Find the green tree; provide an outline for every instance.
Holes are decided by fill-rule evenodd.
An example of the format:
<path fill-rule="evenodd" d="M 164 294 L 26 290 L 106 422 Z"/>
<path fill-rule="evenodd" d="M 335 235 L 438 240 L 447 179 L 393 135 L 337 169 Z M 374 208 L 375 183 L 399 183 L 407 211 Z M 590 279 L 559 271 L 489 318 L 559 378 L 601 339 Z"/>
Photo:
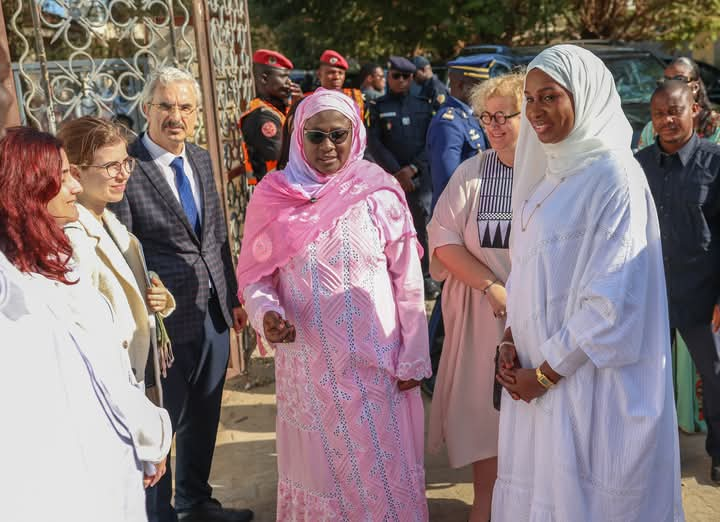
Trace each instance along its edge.
<path fill-rule="evenodd" d="M 634 41 L 649 40 L 665 42 L 671 48 L 687 45 L 701 34 L 708 38 L 715 38 L 720 28 L 720 0 L 437 0 L 433 2 L 418 0 L 278 0 L 271 2 L 260 0 L 248 0 L 254 48 L 265 47 L 277 49 L 287 54 L 299 68 L 314 68 L 323 49 L 332 48 L 359 62 L 384 58 L 391 54 L 409 55 L 421 52 L 439 61 L 453 57 L 465 46 L 480 43 L 544 44 L 566 39 L 597 38 Z"/>
<path fill-rule="evenodd" d="M 357 1 L 353 0 L 281 0 L 270 3 L 259 0 L 249 0 L 249 7 L 254 48 L 271 46 L 289 55 L 297 67 L 311 68 L 316 66 L 318 57 L 325 48 L 333 48 L 359 61 L 383 58 L 393 54 L 407 55 L 422 52 L 436 59 L 446 59 L 455 55 L 464 46 L 473 43 L 509 43 L 518 34 L 540 29 L 541 25 L 560 4 L 557 0 L 547 0 L 538 8 L 537 3 L 524 0 L 439 0 L 435 2 L 384 0 Z"/>
<path fill-rule="evenodd" d="M 716 39 L 720 28 L 720 0 L 634 0 L 573 0 L 565 14 L 567 25 L 566 35 L 577 38 L 598 38 L 633 41 L 642 40 L 651 40 L 664 42 L 672 48 Z"/>

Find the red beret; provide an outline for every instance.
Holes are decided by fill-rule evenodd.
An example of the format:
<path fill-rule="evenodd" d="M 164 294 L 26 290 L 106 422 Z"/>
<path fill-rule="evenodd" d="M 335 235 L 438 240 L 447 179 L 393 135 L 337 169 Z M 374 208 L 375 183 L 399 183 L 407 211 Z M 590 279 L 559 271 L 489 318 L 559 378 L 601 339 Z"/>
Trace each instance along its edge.
<path fill-rule="evenodd" d="M 347 70 L 349 66 L 347 62 L 343 56 L 337 52 L 333 50 L 328 49 L 323 52 L 320 58 L 320 63 L 329 65 L 335 67 L 341 68 Z"/>
<path fill-rule="evenodd" d="M 259 49 L 253 55 L 253 63 L 272 66 L 280 68 L 290 69 L 294 69 L 293 63 L 286 57 L 280 53 L 275 51 L 264 49 Z"/>

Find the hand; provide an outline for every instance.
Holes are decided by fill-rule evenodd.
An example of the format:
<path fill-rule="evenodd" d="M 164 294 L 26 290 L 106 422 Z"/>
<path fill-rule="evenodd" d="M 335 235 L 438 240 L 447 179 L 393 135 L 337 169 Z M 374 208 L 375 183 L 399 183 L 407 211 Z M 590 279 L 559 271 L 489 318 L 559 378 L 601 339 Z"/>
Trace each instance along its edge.
<path fill-rule="evenodd" d="M 712 324 L 712 329 L 713 333 L 718 333 L 719 330 L 720 332 L 720 306 L 716 304 L 713 311 Z"/>
<path fill-rule="evenodd" d="M 146 302 L 151 312 L 162 312 L 166 309 L 169 299 L 168 295 L 169 293 L 167 289 L 157 277 L 153 276 L 151 279 L 151 286 L 146 289 Z"/>
<path fill-rule="evenodd" d="M 232 309 L 233 319 L 233 328 L 236 333 L 240 334 L 247 324 L 248 317 L 246 311 L 241 307 L 236 307 Z"/>
<path fill-rule="evenodd" d="M 520 398 L 518 394 L 511 391 L 509 387 L 505 384 L 516 384 L 516 377 L 514 371 L 521 368 L 515 347 L 514 345 L 508 344 L 500 346 L 498 360 L 498 374 L 496 378 L 511 394 L 512 398 L 516 400 Z M 511 335 L 509 339 L 504 338 L 503 341 L 513 342 Z"/>
<path fill-rule="evenodd" d="M 295 327 L 288 321 L 287 321 L 275 311 L 269 311 L 264 315 L 263 322 L 264 336 L 269 342 L 276 343 L 290 343 L 295 341 L 296 333 Z"/>
<path fill-rule="evenodd" d="M 143 480 L 143 484 L 146 489 L 155 486 L 166 472 L 166 463 L 167 457 L 155 465 L 156 471 L 154 475 L 144 475 Z"/>
<path fill-rule="evenodd" d="M 506 314 L 507 293 L 505 287 L 499 282 L 494 284 L 487 290 L 486 295 L 493 310 L 493 312 L 496 318 L 504 318 Z"/>
<path fill-rule="evenodd" d="M 420 385 L 420 381 L 412 379 L 408 380 L 398 380 L 398 388 L 402 391 L 406 391 L 416 387 Z"/>
<path fill-rule="evenodd" d="M 415 186 L 412 181 L 413 177 L 415 176 L 415 172 L 413 170 L 410 166 L 405 166 L 395 173 L 393 174 L 398 181 L 405 192 L 412 192 L 415 190 Z"/>
<path fill-rule="evenodd" d="M 547 390 L 538 381 L 536 376 L 535 369 L 531 369 L 516 368 L 506 372 L 514 379 L 505 379 L 503 374 L 498 374 L 497 379 L 510 393 L 515 400 L 521 399 L 528 403 L 534 399 L 543 395 Z"/>
<path fill-rule="evenodd" d="M 290 84 L 290 103 L 293 104 L 299 100 L 303 98 L 303 93 L 299 85 L 299 84 L 292 82 Z"/>

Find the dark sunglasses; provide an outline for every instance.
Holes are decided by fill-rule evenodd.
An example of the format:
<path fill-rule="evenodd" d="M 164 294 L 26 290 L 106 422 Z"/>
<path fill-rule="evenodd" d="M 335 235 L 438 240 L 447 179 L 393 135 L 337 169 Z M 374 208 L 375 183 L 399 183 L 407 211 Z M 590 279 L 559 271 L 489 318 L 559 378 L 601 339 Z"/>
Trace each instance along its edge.
<path fill-rule="evenodd" d="M 391 72 L 391 75 L 394 80 L 404 79 L 405 80 L 409 79 L 411 75 L 411 73 L 399 72 Z"/>
<path fill-rule="evenodd" d="M 487 111 L 483 111 L 479 116 L 482 123 L 486 125 L 490 125 L 493 120 L 499 125 L 504 125 L 508 119 L 518 116 L 521 112 L 518 112 L 506 115 L 503 111 L 498 111 L 492 114 Z"/>
<path fill-rule="evenodd" d="M 334 144 L 341 144 L 348 138 L 351 129 L 338 129 L 327 132 L 325 132 L 318 130 L 304 130 L 305 137 L 313 144 L 320 144 L 327 138 Z"/>

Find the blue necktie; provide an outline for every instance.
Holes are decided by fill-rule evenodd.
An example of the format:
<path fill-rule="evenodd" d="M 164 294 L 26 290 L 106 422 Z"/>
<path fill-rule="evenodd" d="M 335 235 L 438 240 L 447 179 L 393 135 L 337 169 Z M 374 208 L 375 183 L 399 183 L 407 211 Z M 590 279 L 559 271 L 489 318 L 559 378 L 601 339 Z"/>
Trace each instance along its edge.
<path fill-rule="evenodd" d="M 169 164 L 175 173 L 175 180 L 180 202 L 191 226 L 199 239 L 201 228 L 200 223 L 199 214 L 191 188 L 189 180 L 185 174 L 182 157 L 177 157 Z"/>

